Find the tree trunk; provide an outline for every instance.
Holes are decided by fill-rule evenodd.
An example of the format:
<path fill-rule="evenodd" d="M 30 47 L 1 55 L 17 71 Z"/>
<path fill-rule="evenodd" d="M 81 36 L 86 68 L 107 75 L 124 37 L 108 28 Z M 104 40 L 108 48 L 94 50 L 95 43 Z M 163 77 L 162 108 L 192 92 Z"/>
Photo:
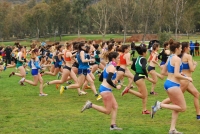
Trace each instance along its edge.
<path fill-rule="evenodd" d="M 126 39 L 127 27 L 125 22 L 124 29 L 124 36 L 123 43 L 125 46 Z"/>
<path fill-rule="evenodd" d="M 147 31 L 148 23 L 148 17 L 147 15 L 147 19 L 146 19 L 144 32 L 142 40 L 144 43 L 146 35 Z"/>
<path fill-rule="evenodd" d="M 78 38 L 80 38 L 80 33 L 79 24 L 79 20 L 78 22 Z"/>
<path fill-rule="evenodd" d="M 62 39 L 62 37 L 60 33 L 59 38 L 60 36 L 60 42 Z"/>

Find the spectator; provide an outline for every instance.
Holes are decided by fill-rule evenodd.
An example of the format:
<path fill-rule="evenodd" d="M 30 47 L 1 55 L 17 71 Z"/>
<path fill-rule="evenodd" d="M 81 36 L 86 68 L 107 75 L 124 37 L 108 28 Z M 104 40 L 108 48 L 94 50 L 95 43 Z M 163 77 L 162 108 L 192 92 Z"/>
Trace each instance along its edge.
<path fill-rule="evenodd" d="M 134 58 L 135 52 L 135 44 L 134 40 L 131 44 L 131 48 L 132 52 L 131 53 L 131 57 L 133 55 Z"/>
<path fill-rule="evenodd" d="M 199 56 L 199 44 L 196 39 L 195 46 L 195 56 Z"/>
<path fill-rule="evenodd" d="M 195 45 L 191 40 L 190 43 L 190 56 L 191 54 L 194 58 L 194 51 Z"/>
<path fill-rule="evenodd" d="M 11 54 L 12 50 L 10 46 L 6 47 L 5 51 L 4 49 L 6 56 L 5 58 L 6 62 L 5 61 L 6 65 L 7 67 L 7 64 L 11 64 Z"/>

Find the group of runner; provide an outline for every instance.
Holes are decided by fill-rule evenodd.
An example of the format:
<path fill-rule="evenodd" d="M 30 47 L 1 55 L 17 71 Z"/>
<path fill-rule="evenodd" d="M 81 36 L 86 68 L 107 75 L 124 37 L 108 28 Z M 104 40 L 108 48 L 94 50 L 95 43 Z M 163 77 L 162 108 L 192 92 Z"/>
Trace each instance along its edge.
<path fill-rule="evenodd" d="M 142 114 L 150 114 L 153 119 L 155 114 L 160 108 L 173 110 L 172 115 L 171 128 L 170 126 L 169 134 L 179 134 L 175 127 L 179 112 L 184 112 L 186 109 L 186 103 L 183 94 L 186 90 L 194 96 L 194 103 L 196 111 L 197 119 L 200 120 L 199 99 L 199 93 L 192 82 L 192 73 L 195 69 L 197 65 L 197 62 L 193 61 L 192 56 L 189 54 L 190 50 L 189 42 L 182 42 L 182 43 L 171 40 L 163 44 L 164 48 L 160 53 L 160 43 L 155 43 L 153 44 L 151 53 L 148 59 L 146 59 L 147 53 L 147 49 L 144 45 L 136 46 L 134 44 L 134 51 L 136 50 L 138 54 L 138 57 L 133 59 L 130 53 L 131 49 L 133 50 L 130 45 L 122 45 L 121 42 L 117 43 L 113 40 L 98 44 L 93 41 L 85 42 L 74 42 L 62 44 L 58 42 L 51 45 L 42 45 L 32 44 L 30 50 L 28 50 L 19 43 L 15 43 L 15 46 L 10 50 L 9 48 L 10 54 L 11 64 L 7 64 L 4 53 L 6 48 L 0 47 L 0 71 L 6 70 L 6 68 L 16 67 L 16 71 L 10 73 L 9 77 L 14 76 L 22 77 L 19 82 L 22 86 L 26 83 L 35 86 L 39 85 L 39 89 L 40 91 L 39 96 L 48 96 L 43 91 L 44 88 L 49 85 L 55 84 L 57 89 L 60 87 L 60 94 L 69 89 L 77 89 L 78 95 L 84 95 L 88 93 L 84 91 L 87 88 L 91 88 L 97 100 L 103 99 L 104 107 L 96 105 L 88 100 L 80 112 L 92 108 L 100 112 L 107 114 L 111 114 L 111 123 L 110 130 L 122 130 L 122 128 L 117 127 L 116 120 L 118 105 L 116 100 L 112 92 L 113 88 L 119 89 L 123 86 L 123 82 L 126 77 L 128 78 L 128 84 L 122 92 L 122 96 L 129 93 L 134 95 L 142 99 Z M 162 101 L 156 101 L 149 111 L 146 106 L 148 101 L 148 93 L 145 80 L 151 81 L 152 85 L 150 95 L 158 95 L 155 91 L 158 78 L 163 79 L 167 76 L 164 86 L 165 89 L 169 98 Z M 58 76 L 58 79 L 46 82 L 44 82 L 42 76 L 44 75 Z M 28 69 L 31 68 L 31 73 L 33 77 L 32 81 L 26 79 L 26 72 L 30 70 Z M 99 92 L 97 92 L 94 82 L 97 77 L 101 83 L 99 88 Z M 134 82 L 138 90 L 138 91 L 131 89 L 134 88 L 133 84 Z M 133 69 L 135 74 L 131 73 L 129 66 Z M 160 68 L 160 73 L 156 72 L 156 67 Z M 64 86 L 63 84 L 67 83 L 70 85 Z"/>

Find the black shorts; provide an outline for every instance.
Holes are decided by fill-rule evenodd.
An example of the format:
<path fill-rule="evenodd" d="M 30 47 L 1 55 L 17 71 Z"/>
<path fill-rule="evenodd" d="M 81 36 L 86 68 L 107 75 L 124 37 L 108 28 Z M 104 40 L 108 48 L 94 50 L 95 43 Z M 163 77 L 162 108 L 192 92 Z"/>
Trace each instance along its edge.
<path fill-rule="evenodd" d="M 116 66 L 116 70 L 119 70 L 120 66 Z"/>
<path fill-rule="evenodd" d="M 155 70 L 155 67 L 150 66 L 149 65 L 147 69 L 148 71 L 149 73 L 151 70 Z"/>
<path fill-rule="evenodd" d="M 14 57 L 12 57 L 11 60 L 12 61 L 16 64 L 17 63 L 17 59 Z"/>
<path fill-rule="evenodd" d="M 63 69 L 69 69 L 67 70 L 71 71 L 71 67 L 65 66 L 64 65 Z"/>
<path fill-rule="evenodd" d="M 74 62 L 72 66 L 73 67 L 74 67 L 78 68 L 79 66 L 80 65 L 76 62 Z"/>
<path fill-rule="evenodd" d="M 125 69 L 124 69 L 120 67 L 119 68 L 117 71 L 121 71 L 125 73 Z"/>
<path fill-rule="evenodd" d="M 138 76 L 140 75 L 136 73 L 134 77 L 134 82 L 135 82 L 141 79 L 145 79 L 145 76 Z"/>

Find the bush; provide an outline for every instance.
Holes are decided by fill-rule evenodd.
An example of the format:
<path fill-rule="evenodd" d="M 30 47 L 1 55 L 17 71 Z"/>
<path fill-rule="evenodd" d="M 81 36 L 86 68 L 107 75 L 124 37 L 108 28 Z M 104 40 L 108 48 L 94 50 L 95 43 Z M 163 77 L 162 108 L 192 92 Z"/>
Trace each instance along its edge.
<path fill-rule="evenodd" d="M 158 33 L 158 35 L 159 41 L 161 46 L 163 46 L 163 44 L 164 42 L 170 40 L 168 39 L 172 38 L 172 32 L 167 32 L 166 31 Z"/>

